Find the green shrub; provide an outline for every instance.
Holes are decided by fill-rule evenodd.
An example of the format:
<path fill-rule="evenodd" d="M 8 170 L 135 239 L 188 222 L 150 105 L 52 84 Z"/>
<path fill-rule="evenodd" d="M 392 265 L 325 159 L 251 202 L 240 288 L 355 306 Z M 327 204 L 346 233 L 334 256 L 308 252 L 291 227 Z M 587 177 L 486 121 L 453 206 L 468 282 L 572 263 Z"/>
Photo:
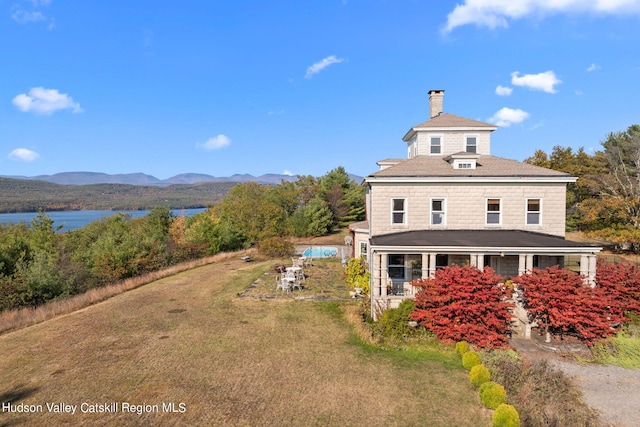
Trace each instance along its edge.
<path fill-rule="evenodd" d="M 469 351 L 469 346 L 467 342 L 465 341 L 460 341 L 455 344 L 455 349 L 461 356 L 468 351 Z"/>
<path fill-rule="evenodd" d="M 410 315 L 413 311 L 414 307 L 414 302 L 409 299 L 405 299 L 400 304 L 398 308 L 393 308 L 385 310 L 381 316 L 379 321 L 379 325 L 383 335 L 387 337 L 400 338 L 411 334 L 413 330 L 408 324 Z"/>
<path fill-rule="evenodd" d="M 503 403 L 498 406 L 495 411 L 492 418 L 492 423 L 494 427 L 520 427 L 520 421 L 518 411 L 511 405 Z"/>
<path fill-rule="evenodd" d="M 465 352 L 462 356 L 462 364 L 465 369 L 469 370 L 474 366 L 481 364 L 481 359 L 478 353 L 472 350 Z"/>
<path fill-rule="evenodd" d="M 260 253 L 268 257 L 272 257 L 276 258 L 281 257 L 287 257 L 293 255 L 295 249 L 295 245 L 291 242 L 281 237 L 273 237 L 262 240 L 260 243 L 259 246 Z"/>
<path fill-rule="evenodd" d="M 480 385 L 480 391 L 479 391 L 482 404 L 487 408 L 491 409 L 495 409 L 501 404 L 506 403 L 506 392 L 503 386 L 492 381 L 488 381 Z"/>
<path fill-rule="evenodd" d="M 360 258 L 351 258 L 344 267 L 343 276 L 346 282 L 353 288 L 361 288 L 363 294 L 368 295 L 369 293 L 370 272 L 368 271 L 366 262 Z M 413 304 L 412 309 L 413 311 Z"/>
<path fill-rule="evenodd" d="M 472 367 L 470 371 L 470 382 L 476 387 L 480 387 L 484 383 L 488 382 L 490 379 L 490 372 L 484 365 L 480 364 Z"/>

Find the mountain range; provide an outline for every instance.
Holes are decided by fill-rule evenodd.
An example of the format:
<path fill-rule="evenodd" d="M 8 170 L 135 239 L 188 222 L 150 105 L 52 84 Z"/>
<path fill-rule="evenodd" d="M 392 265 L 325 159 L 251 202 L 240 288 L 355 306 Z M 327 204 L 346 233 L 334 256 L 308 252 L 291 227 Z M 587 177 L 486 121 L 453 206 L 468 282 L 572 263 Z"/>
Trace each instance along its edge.
<path fill-rule="evenodd" d="M 42 175 L 29 177 L 21 176 L 1 176 L 7 178 L 43 181 L 65 185 L 117 184 L 125 184 L 147 186 L 167 186 L 177 184 L 193 184 L 209 182 L 247 182 L 252 181 L 264 184 L 278 184 L 283 181 L 296 181 L 298 177 L 294 176 L 281 174 L 266 174 L 256 177 L 249 174 L 235 174 L 229 177 L 217 177 L 205 174 L 190 173 L 180 174 L 167 179 L 162 180 L 150 175 L 142 173 L 118 174 L 110 174 L 95 172 L 64 172 L 51 175 Z M 353 178 L 357 180 L 358 176 Z"/>

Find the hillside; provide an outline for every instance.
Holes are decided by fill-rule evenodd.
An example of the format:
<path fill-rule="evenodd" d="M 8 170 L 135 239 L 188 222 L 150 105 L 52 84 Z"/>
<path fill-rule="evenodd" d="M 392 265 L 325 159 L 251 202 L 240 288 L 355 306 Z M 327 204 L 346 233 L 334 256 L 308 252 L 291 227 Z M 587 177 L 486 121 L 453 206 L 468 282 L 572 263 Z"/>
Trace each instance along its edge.
<path fill-rule="evenodd" d="M 187 173 L 181 174 L 162 180 L 150 175 L 142 173 L 112 174 L 108 174 L 99 172 L 63 172 L 50 175 L 41 175 L 29 177 L 23 176 L 0 176 L 0 178 L 10 178 L 14 179 L 43 181 L 51 183 L 67 185 L 113 184 L 124 184 L 148 186 L 167 186 L 175 184 L 195 184 L 207 182 L 231 182 L 238 183 L 252 181 L 258 182 L 264 184 L 279 184 L 282 180 L 289 181 L 294 181 L 298 178 L 290 175 L 274 174 L 266 174 L 257 177 L 249 174 L 235 174 L 229 177 L 217 177 L 205 174 L 191 173 Z"/>
<path fill-rule="evenodd" d="M 33 212 L 41 208 L 47 211 L 72 210 L 126 210 L 149 209 L 159 206 L 168 206 L 175 209 L 207 207 L 222 199 L 237 182 L 207 182 L 195 184 L 178 184 L 163 186 L 116 184 L 66 185 L 42 181 L 5 178 L 0 178 L 0 213 L 15 212 Z"/>

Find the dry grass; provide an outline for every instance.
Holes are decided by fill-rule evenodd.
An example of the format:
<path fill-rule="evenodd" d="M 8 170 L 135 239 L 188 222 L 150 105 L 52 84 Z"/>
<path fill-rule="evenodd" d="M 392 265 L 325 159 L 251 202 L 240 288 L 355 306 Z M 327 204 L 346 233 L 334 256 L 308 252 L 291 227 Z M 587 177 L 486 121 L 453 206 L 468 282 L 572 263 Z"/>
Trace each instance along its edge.
<path fill-rule="evenodd" d="M 237 298 L 244 290 L 271 269 L 273 261 L 242 262 L 235 257 L 162 279 L 69 314 L 0 336 L 0 401 L 43 405 L 44 413 L 3 413 L 2 425 L 137 425 L 330 426 L 381 425 L 477 426 L 490 425 L 490 414 L 483 410 L 476 392 L 469 383 L 466 371 L 414 354 L 380 350 L 360 344 L 341 312 L 353 302 L 301 301 L 284 298 L 273 299 Z M 163 402 L 184 403 L 187 411 L 138 414 L 119 411 L 115 413 L 56 414 L 47 412 L 46 402 L 64 402 L 69 404 L 121 402 L 162 406 Z"/>

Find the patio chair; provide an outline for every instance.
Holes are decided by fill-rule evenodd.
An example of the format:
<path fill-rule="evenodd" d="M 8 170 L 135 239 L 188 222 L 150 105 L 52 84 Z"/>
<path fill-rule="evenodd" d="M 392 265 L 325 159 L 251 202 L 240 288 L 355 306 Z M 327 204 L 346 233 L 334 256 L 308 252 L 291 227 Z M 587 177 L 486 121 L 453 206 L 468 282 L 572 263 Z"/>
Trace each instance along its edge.
<path fill-rule="evenodd" d="M 288 293 L 291 289 L 291 285 L 289 281 L 283 276 L 279 275 L 276 275 L 276 292 L 280 289 L 281 289 L 283 293 Z"/>

